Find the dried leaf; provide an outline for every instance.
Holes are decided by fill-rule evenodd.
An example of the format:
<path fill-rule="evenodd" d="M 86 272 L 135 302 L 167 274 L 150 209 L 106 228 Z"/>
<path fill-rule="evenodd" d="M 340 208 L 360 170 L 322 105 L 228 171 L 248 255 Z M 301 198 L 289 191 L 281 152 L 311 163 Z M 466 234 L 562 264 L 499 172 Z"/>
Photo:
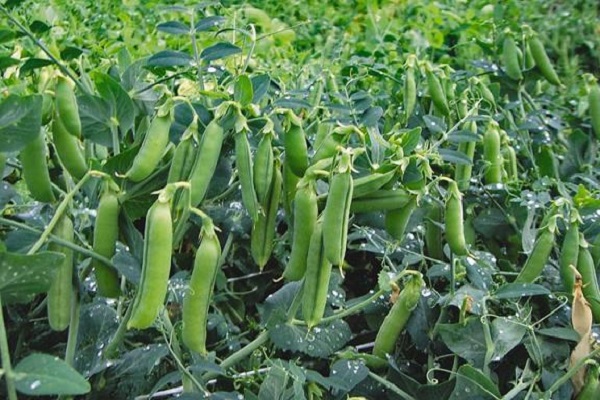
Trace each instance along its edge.
<path fill-rule="evenodd" d="M 589 304 L 585 298 L 582 291 L 582 277 L 575 269 L 575 280 L 573 292 L 572 315 L 572 324 L 574 329 L 580 336 L 582 338 L 590 333 L 593 321 L 592 311 Z"/>
<path fill-rule="evenodd" d="M 591 332 L 587 333 L 576 346 L 571 354 L 570 360 L 570 364 L 569 368 L 571 368 L 578 362 L 582 359 L 588 356 L 591 351 Z M 574 389 L 574 394 L 576 395 L 580 392 L 583 387 L 585 383 L 586 370 L 588 370 L 584 364 L 571 378 Z"/>

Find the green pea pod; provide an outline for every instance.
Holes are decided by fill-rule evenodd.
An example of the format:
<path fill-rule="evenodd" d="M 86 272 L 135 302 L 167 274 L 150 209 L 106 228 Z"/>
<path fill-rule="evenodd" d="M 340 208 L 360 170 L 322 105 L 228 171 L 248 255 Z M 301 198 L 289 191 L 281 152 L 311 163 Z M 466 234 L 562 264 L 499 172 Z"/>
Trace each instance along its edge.
<path fill-rule="evenodd" d="M 373 355 L 380 357 L 385 359 L 387 354 L 392 354 L 394 350 L 396 342 L 406 325 L 412 312 L 417 306 L 421 296 L 421 288 L 424 283 L 420 274 L 411 275 L 411 279 L 407 282 L 387 315 L 378 331 L 373 348 Z"/>
<path fill-rule="evenodd" d="M 594 260 L 595 265 L 600 268 L 600 234 L 599 234 L 595 236 L 593 241 L 590 246 L 590 251 Z"/>
<path fill-rule="evenodd" d="M 556 179 L 558 179 L 559 175 L 559 171 L 558 166 L 557 159 L 551 146 L 547 145 L 541 145 L 538 150 L 535 160 L 537 166 L 540 174 L 540 176 L 544 176 Z"/>
<path fill-rule="evenodd" d="M 530 70 L 534 68 L 536 64 L 535 65 L 535 60 L 532 54 L 530 43 L 526 42 L 525 45 L 524 70 Z"/>
<path fill-rule="evenodd" d="M 73 296 L 73 250 L 67 247 L 53 243 L 48 246 L 48 250 L 62 253 L 65 257 L 58 267 L 57 272 L 51 284 L 48 294 L 47 310 L 50 327 L 56 331 L 64 331 L 69 325 L 71 308 Z M 52 233 L 61 239 L 71 243 L 74 241 L 74 231 L 73 224 L 68 216 L 64 215 L 59 219 Z"/>
<path fill-rule="evenodd" d="M 200 142 L 196 160 L 189 179 L 191 186 L 190 200 L 193 207 L 199 206 L 205 197 L 209 184 L 213 177 L 219 160 L 224 137 L 224 131 L 215 118 L 207 125 Z"/>
<path fill-rule="evenodd" d="M 319 125 L 313 146 L 315 152 L 312 158 L 313 165 L 319 161 L 333 157 L 337 154 L 339 148 L 342 144 L 342 135 L 337 134 L 334 130 L 331 129 L 331 125 L 327 123 L 321 123 Z"/>
<path fill-rule="evenodd" d="M 394 210 L 390 210 L 385 213 L 385 230 L 395 239 L 401 241 L 404 239 L 404 235 L 410 218 L 417 206 L 417 196 L 413 195 L 409 201 L 404 207 Z"/>
<path fill-rule="evenodd" d="M 523 77 L 519 61 L 519 51 L 514 39 L 511 34 L 507 34 L 504 39 L 503 43 L 502 52 L 502 61 L 504 65 L 506 74 L 512 79 L 518 81 L 522 81 Z"/>
<path fill-rule="evenodd" d="M 462 195 L 459 190 L 456 182 L 452 181 L 448 189 L 448 197 L 446 198 L 445 209 L 445 225 L 446 239 L 453 254 L 460 256 L 464 256 L 468 254 L 468 250 L 464 233 L 464 223 L 462 199 Z"/>
<path fill-rule="evenodd" d="M 240 182 L 242 195 L 242 201 L 252 220 L 254 221 L 258 218 L 259 210 L 259 205 L 254 187 L 253 166 L 250 147 L 245 130 L 234 134 L 236 161 L 236 166 Z"/>
<path fill-rule="evenodd" d="M 576 400 L 597 400 L 600 393 L 600 383 L 599 379 L 600 369 L 598 363 L 594 361 L 589 367 L 586 373 L 584 386 L 583 387 L 575 399 Z"/>
<path fill-rule="evenodd" d="M 350 212 L 357 213 L 363 213 L 384 211 L 402 208 L 410 201 L 411 195 L 406 191 L 402 189 L 395 189 L 385 190 L 381 189 L 367 196 L 352 200 L 350 207 Z"/>
<path fill-rule="evenodd" d="M 590 306 L 595 324 L 600 322 L 600 290 L 597 279 L 596 271 L 593 259 L 591 255 L 589 246 L 582 234 L 580 234 L 579 245 L 579 250 L 577 264 L 577 271 L 581 274 L 583 286 L 582 287 L 583 294 Z"/>
<path fill-rule="evenodd" d="M 538 36 L 534 36 L 529 39 L 529 44 L 534 61 L 543 77 L 549 82 L 555 85 L 561 85 L 560 80 L 547 54 L 543 44 Z"/>
<path fill-rule="evenodd" d="M 1 181 L 4 176 L 3 175 L 4 170 L 6 165 L 7 157 L 6 153 L 0 152 L 0 179 Z"/>
<path fill-rule="evenodd" d="M 196 147 L 194 139 L 194 133 L 197 132 L 197 122 L 193 121 L 191 125 L 187 128 L 177 146 L 176 146 L 169 170 L 167 181 L 169 183 L 187 181 L 192 171 L 196 156 Z"/>
<path fill-rule="evenodd" d="M 597 84 L 593 84 L 590 90 L 588 98 L 589 106 L 589 113 L 591 121 L 592 126 L 596 136 L 596 138 L 600 139 L 600 88 Z"/>
<path fill-rule="evenodd" d="M 307 261 L 307 267 L 305 275 L 302 303 L 302 309 L 303 317 L 309 328 L 319 324 L 324 314 L 327 301 L 328 288 L 332 270 L 332 265 L 325 254 L 324 233 L 323 223 L 318 222 L 311 237 Z"/>
<path fill-rule="evenodd" d="M 289 281 L 296 281 L 302 279 L 305 273 L 307 266 L 307 260 L 311 238 L 317 222 L 318 212 L 317 196 L 315 190 L 315 183 L 312 179 L 301 184 L 296 193 L 294 201 L 294 220 L 300 222 L 293 225 L 292 248 L 290 258 L 283 273 L 283 277 Z"/>
<path fill-rule="evenodd" d="M 66 170 L 74 179 L 79 180 L 87 173 L 88 167 L 82 150 L 78 138 L 75 137 L 69 134 L 59 118 L 55 116 L 52 122 L 52 130 L 53 142 L 60 161 Z"/>
<path fill-rule="evenodd" d="M 21 151 L 19 156 L 21 163 L 23 176 L 28 189 L 32 197 L 40 202 L 51 203 L 55 201 L 55 197 L 53 191 L 48 169 L 47 158 L 47 148 L 43 133 L 41 133 Z"/>
<path fill-rule="evenodd" d="M 367 196 L 379 190 L 385 185 L 392 180 L 396 174 L 396 169 L 383 173 L 379 172 L 375 172 L 353 180 L 353 199 L 362 197 Z"/>
<path fill-rule="evenodd" d="M 499 129 L 497 123 L 494 121 L 490 121 L 483 138 L 483 157 L 486 164 L 484 175 L 485 182 L 487 185 L 494 184 L 498 184 L 502 183 L 502 174 L 503 160 L 501 152 L 501 141 Z"/>
<path fill-rule="evenodd" d="M 274 157 L 272 145 L 272 134 L 264 134 L 259 143 L 256 151 L 254 165 L 254 186 L 256 193 L 259 202 L 264 203 L 266 200 L 271 182 L 273 178 L 273 165 Z"/>
<path fill-rule="evenodd" d="M 455 173 L 455 179 L 454 179 L 457 183 L 459 190 L 464 191 L 468 190 L 470 186 L 470 181 L 472 176 L 473 160 L 475 152 L 476 146 L 476 142 L 472 141 L 470 142 L 462 142 L 459 144 L 458 151 L 464 154 L 471 160 L 471 164 L 460 164 L 456 166 Z M 467 123 L 469 131 L 476 134 L 477 132 L 477 125 L 475 121 L 471 121 Z"/>
<path fill-rule="evenodd" d="M 51 122 L 54 114 L 55 114 L 53 98 L 51 94 L 47 93 L 43 93 L 42 102 L 42 126 L 44 126 Z"/>
<path fill-rule="evenodd" d="M 437 111 L 441 114 L 447 117 L 450 115 L 450 111 L 447 100 L 440 82 L 437 76 L 433 72 L 429 66 L 426 70 L 426 75 L 429 93 L 431 97 L 434 106 Z"/>
<path fill-rule="evenodd" d="M 164 301 L 167 291 L 171 262 L 173 235 L 172 221 L 169 200 L 160 196 L 147 212 L 144 240 L 144 247 L 142 267 L 142 277 L 134 301 L 132 314 L 126 328 L 144 329 L 151 326 L 159 313 Z"/>
<path fill-rule="evenodd" d="M 133 182 L 138 182 L 147 178 L 157 167 L 169 142 L 169 132 L 172 120 L 171 112 L 164 115 L 158 115 L 153 118 L 147 131 L 140 149 L 134 159 L 131 168 L 126 172 L 126 177 Z"/>
<path fill-rule="evenodd" d="M 329 192 L 323 215 L 323 239 L 325 250 L 325 254 L 330 263 L 337 266 L 342 265 L 345 255 L 349 221 L 350 205 L 352 201 L 353 185 L 351 174 L 351 161 L 349 153 L 344 153 L 337 173 L 332 176 L 330 181 Z"/>
<path fill-rule="evenodd" d="M 516 152 L 514 148 L 510 144 L 506 144 L 502 149 L 502 153 L 504 162 L 504 168 L 506 175 L 506 182 L 517 182 L 519 179 L 518 168 L 518 164 Z"/>
<path fill-rule="evenodd" d="M 81 137 L 82 130 L 77 101 L 73 89 L 68 80 L 68 79 L 62 76 L 58 76 L 55 91 L 55 104 L 56 116 L 59 118 L 65 129 L 70 135 L 79 138 Z"/>
<path fill-rule="evenodd" d="M 120 206 L 117 194 L 110 187 L 108 183 L 99 201 L 94 229 L 93 246 L 94 252 L 110 259 L 114 256 L 119 233 L 118 219 L 120 211 Z M 94 270 L 97 282 L 98 292 L 101 296 L 113 298 L 120 296 L 120 283 L 117 271 L 98 260 L 92 258 L 92 266 Z"/>
<path fill-rule="evenodd" d="M 293 173 L 290 168 L 287 160 L 284 160 L 283 167 L 283 189 L 284 193 L 283 200 L 283 205 L 286 216 L 288 216 L 288 224 L 293 227 L 294 220 L 293 222 L 294 216 L 292 206 L 295 196 L 300 178 Z"/>
<path fill-rule="evenodd" d="M 193 271 L 190 279 L 189 288 L 183 300 L 182 319 L 183 323 L 182 332 L 182 338 L 185 345 L 190 349 L 206 357 L 206 334 L 208 312 L 211 298 L 219 266 L 219 259 L 221 255 L 221 246 L 211 221 L 207 219 L 203 222 L 202 233 L 202 241 L 196 253 Z"/>
<path fill-rule="evenodd" d="M 283 142 L 287 161 L 292 172 L 301 178 L 308 167 L 308 153 L 305 133 L 302 127 L 300 119 L 290 111 L 287 111 L 286 119 L 287 121 L 288 127 L 284 134 Z"/>
<path fill-rule="evenodd" d="M 576 267 L 577 265 L 579 250 L 579 223 L 575 220 L 569 225 L 562 244 L 559 261 L 560 273 L 564 289 L 568 294 L 573 293 L 573 291 L 575 280 L 574 272 L 571 266 Z"/>
<path fill-rule="evenodd" d="M 531 283 L 538 277 L 539 277 L 549 257 L 554 245 L 555 229 L 555 223 L 551 220 L 547 225 L 541 228 L 532 251 L 529 255 L 524 266 L 523 267 L 514 282 L 517 283 Z"/>
<path fill-rule="evenodd" d="M 415 72 L 417 61 L 415 55 L 409 55 L 406 64 L 406 68 L 404 84 L 404 98 L 405 120 L 408 121 L 414 110 L 417 100 L 417 88 L 416 81 Z"/>
<path fill-rule="evenodd" d="M 280 167 L 276 159 L 272 183 L 269 192 L 267 202 L 261 204 L 263 211 L 259 215 L 257 220 L 254 224 L 251 234 L 251 253 L 254 260 L 261 270 L 262 270 L 268 261 L 272 253 L 273 248 L 273 244 L 276 228 L 277 216 L 282 190 L 282 177 Z"/>

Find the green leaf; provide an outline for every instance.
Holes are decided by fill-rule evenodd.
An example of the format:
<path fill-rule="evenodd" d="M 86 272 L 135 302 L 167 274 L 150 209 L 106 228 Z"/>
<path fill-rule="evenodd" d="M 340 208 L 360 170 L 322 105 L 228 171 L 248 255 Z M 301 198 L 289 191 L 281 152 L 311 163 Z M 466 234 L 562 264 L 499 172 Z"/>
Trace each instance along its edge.
<path fill-rule="evenodd" d="M 83 305 L 80 311 L 80 320 L 77 349 L 74 366 L 79 371 L 87 377 L 94 375 L 104 370 L 113 364 L 100 349 L 104 349 L 113 337 L 119 323 L 115 309 L 100 300 L 97 300 L 91 303 Z"/>
<path fill-rule="evenodd" d="M 420 142 L 422 129 L 421 127 L 417 127 L 407 130 L 400 130 L 400 141 L 404 154 L 408 154 L 414 151 Z"/>
<path fill-rule="evenodd" d="M 258 103 L 264 96 L 268 91 L 270 84 L 270 76 L 267 74 L 263 74 L 261 75 L 256 75 L 251 78 L 254 94 L 253 92 L 253 96 L 252 103 Z"/>
<path fill-rule="evenodd" d="M 95 143 L 109 147 L 113 147 L 111 128 L 112 107 L 108 100 L 101 97 L 87 94 L 78 97 L 79 114 L 82 125 L 83 136 Z"/>
<path fill-rule="evenodd" d="M 513 318 L 499 317 L 492 321 L 491 328 L 491 333 L 494 344 L 494 351 L 492 357 L 492 361 L 499 361 L 511 350 L 520 344 L 522 339 L 526 332 L 527 328 L 526 324 Z"/>
<path fill-rule="evenodd" d="M 337 389 L 347 392 L 351 391 L 354 387 L 362 381 L 368 376 L 369 370 L 361 360 L 347 360 L 343 359 L 335 362 L 331 368 L 329 380 L 330 384 Z"/>
<path fill-rule="evenodd" d="M 54 63 L 50 60 L 37 58 L 30 58 L 25 61 L 25 62 L 20 68 L 19 72 L 23 75 L 28 73 L 36 69 L 42 68 L 49 65 L 51 65 Z"/>
<path fill-rule="evenodd" d="M 462 400 L 471 399 L 499 399 L 501 395 L 498 388 L 492 380 L 481 371 L 469 365 L 463 365 L 458 369 L 455 388 L 450 397 L 450 399 Z"/>
<path fill-rule="evenodd" d="M 8 42 L 14 39 L 16 36 L 15 32 L 11 30 L 7 29 L 0 29 L 0 44 Z"/>
<path fill-rule="evenodd" d="M 94 80 L 97 89 L 102 98 L 107 102 L 110 108 L 111 116 L 111 125 L 113 117 L 118 122 L 120 130 L 124 133 L 128 131 L 133 127 L 135 114 L 134 104 L 126 91 L 122 87 L 119 82 L 115 81 L 112 77 L 106 74 L 98 72 L 94 72 L 92 76 Z"/>
<path fill-rule="evenodd" d="M 446 132 L 447 128 L 447 126 L 445 122 L 440 118 L 429 115 L 425 115 L 424 114 L 423 119 L 428 129 L 431 133 L 442 133 Z"/>
<path fill-rule="evenodd" d="M 49 288 L 54 278 L 57 269 L 64 256 L 63 254 L 54 252 L 40 252 L 33 255 L 27 255 L 11 253 L 0 253 L 0 293 L 2 297 L 2 301 L 7 303 L 18 302 L 26 302 L 30 300 L 31 295 L 46 292 Z"/>
<path fill-rule="evenodd" d="M 483 367 L 486 350 L 486 346 L 484 337 L 483 328 L 480 318 L 471 317 L 467 319 L 464 325 L 459 323 L 453 324 L 438 324 L 439 333 L 443 341 L 450 350 L 461 357 L 465 359 L 470 363 L 477 367 Z"/>
<path fill-rule="evenodd" d="M 336 320 L 327 325 L 320 325 L 314 328 L 309 332 L 306 326 L 293 325 L 289 323 L 279 323 L 270 327 L 269 332 L 269 336 L 274 345 L 282 350 L 300 352 L 308 355 L 314 357 L 326 358 L 346 344 L 352 338 L 352 333 L 347 323 L 342 320 Z"/>
<path fill-rule="evenodd" d="M 457 165 L 471 165 L 472 161 L 469 157 L 462 152 L 455 150 L 444 148 L 440 148 L 438 151 L 442 159 L 447 162 Z"/>
<path fill-rule="evenodd" d="M 46 395 L 80 395 L 88 393 L 91 389 L 90 385 L 84 377 L 62 360 L 56 357 L 45 354 L 32 354 L 20 361 L 14 369 L 15 377 L 15 384 L 18 391 L 27 395 L 33 395 L 37 396 Z"/>
<path fill-rule="evenodd" d="M 253 90 L 252 82 L 247 75 L 240 75 L 235 83 L 234 90 L 234 100 L 238 102 L 243 106 L 245 106 L 251 103 L 254 97 Z"/>
<path fill-rule="evenodd" d="M 188 66 L 191 65 L 192 57 L 186 53 L 170 50 L 165 50 L 155 54 L 148 59 L 146 63 L 147 66 L 156 67 Z"/>
<path fill-rule="evenodd" d="M 4 57 L 0 57 L 0 70 L 3 70 L 12 66 L 17 65 L 21 62 L 21 60 L 13 58 L 9 56 L 2 56 Z"/>
<path fill-rule="evenodd" d="M 196 32 L 206 31 L 216 27 L 220 25 L 227 20 L 224 17 L 220 16 L 209 16 L 197 22 L 194 28 Z"/>
<path fill-rule="evenodd" d="M 171 34 L 180 35 L 186 35 L 190 34 L 190 27 L 178 21 L 169 21 L 167 22 L 161 23 L 157 25 L 157 30 L 163 32 Z"/>
<path fill-rule="evenodd" d="M 224 58 L 241 52 L 240 48 L 228 42 L 221 42 L 212 46 L 205 48 L 201 53 L 200 57 L 207 61 L 212 61 Z"/>
<path fill-rule="evenodd" d="M 554 327 L 550 328 L 545 328 L 537 330 L 535 332 L 542 335 L 562 340 L 566 340 L 571 341 L 576 343 L 580 341 L 580 336 L 576 331 L 571 328 L 567 327 Z"/>
<path fill-rule="evenodd" d="M 75 59 L 81 55 L 82 53 L 83 55 L 84 50 L 78 47 L 72 46 L 67 46 L 67 47 L 60 51 L 61 58 L 65 61 L 67 61 Z"/>
<path fill-rule="evenodd" d="M 261 400 L 275 400 L 286 399 L 289 397 L 284 396 L 285 390 L 288 385 L 290 378 L 282 364 L 281 360 L 276 360 L 270 368 L 267 375 L 261 385 L 259 390 L 258 397 Z"/>
<path fill-rule="evenodd" d="M 518 298 L 526 296 L 549 295 L 550 291 L 543 286 L 538 284 L 528 283 L 506 283 L 499 288 L 493 295 L 495 299 L 501 299 Z"/>
<path fill-rule="evenodd" d="M 454 143 L 473 142 L 477 142 L 481 141 L 481 136 L 468 130 L 459 130 L 451 133 L 448 137 L 448 141 Z"/>
<path fill-rule="evenodd" d="M 12 152 L 19 151 L 39 135 L 41 127 L 42 101 L 42 96 L 38 95 L 26 96 L 22 96 L 10 95 L 0 103 L 0 148 L 4 152 Z"/>

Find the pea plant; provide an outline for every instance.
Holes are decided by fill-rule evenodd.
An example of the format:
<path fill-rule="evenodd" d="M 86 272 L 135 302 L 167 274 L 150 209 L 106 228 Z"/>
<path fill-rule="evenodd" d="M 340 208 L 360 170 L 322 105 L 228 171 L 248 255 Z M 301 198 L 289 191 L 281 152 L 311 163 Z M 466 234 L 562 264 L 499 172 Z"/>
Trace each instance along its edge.
<path fill-rule="evenodd" d="M 392 399 L 600 399 L 597 325 L 600 321 L 600 235 L 597 142 L 600 137 L 600 87 L 597 82 L 597 7 L 586 0 L 577 5 L 511 1 L 496 5 L 481 2 L 413 1 L 308 2 L 310 7 L 264 0 L 241 5 L 231 1 L 190 2 L 42 2 L 5 0 L 0 6 L 0 89 L 0 312 L 1 394 L 10 400 L 47 396 L 62 398 L 301 399 L 387 398 Z M 554 33 L 569 33 L 565 49 Z M 549 8 L 565 18 L 539 15 Z"/>

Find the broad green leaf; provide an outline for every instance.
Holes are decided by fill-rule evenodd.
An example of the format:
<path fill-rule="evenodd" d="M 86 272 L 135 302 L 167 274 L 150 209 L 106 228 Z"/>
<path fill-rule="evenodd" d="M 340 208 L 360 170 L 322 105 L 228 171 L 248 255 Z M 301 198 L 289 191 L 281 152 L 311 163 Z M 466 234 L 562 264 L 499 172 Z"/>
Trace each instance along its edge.
<path fill-rule="evenodd" d="M 469 157 L 462 152 L 456 150 L 444 148 L 440 148 L 438 151 L 442 159 L 447 162 L 457 165 L 471 165 L 472 161 Z"/>
<path fill-rule="evenodd" d="M 252 103 L 258 103 L 264 96 L 267 92 L 270 84 L 270 76 L 267 74 L 260 75 L 256 75 L 251 78 L 253 89 L 253 96 Z"/>
<path fill-rule="evenodd" d="M 50 30 L 51 28 L 52 27 L 43 22 L 39 20 L 34 20 L 29 26 L 29 27 L 32 32 L 32 33 L 41 34 Z"/>
<path fill-rule="evenodd" d="M 234 90 L 234 100 L 238 102 L 243 106 L 249 105 L 252 101 L 254 96 L 252 82 L 247 75 L 240 75 L 235 83 Z"/>
<path fill-rule="evenodd" d="M 543 328 L 535 331 L 536 333 L 553 338 L 571 341 L 576 343 L 580 341 L 580 336 L 575 330 L 570 327 L 552 327 L 550 328 Z"/>
<path fill-rule="evenodd" d="M 527 296 L 548 295 L 550 294 L 550 291 L 543 286 L 538 284 L 528 283 L 506 283 L 493 293 L 494 298 L 499 299 L 519 298 Z"/>
<path fill-rule="evenodd" d="M 526 324 L 514 318 L 502 317 L 498 317 L 493 320 L 491 326 L 491 333 L 494 344 L 494 352 L 492 356 L 492 361 L 499 361 L 511 350 L 520 344 L 523 337 L 527 330 Z"/>
<path fill-rule="evenodd" d="M 428 129 L 431 133 L 442 133 L 446 132 L 447 128 L 447 126 L 445 122 L 440 118 L 433 116 L 429 115 L 425 115 L 424 114 L 423 119 Z"/>
<path fill-rule="evenodd" d="M 99 373 L 109 367 L 113 363 L 110 361 L 115 355 L 106 356 L 103 351 L 99 351 L 99 349 L 104 349 L 113 337 L 114 333 L 117 328 L 119 323 L 115 309 L 100 301 L 96 301 L 83 305 L 80 311 L 80 321 L 78 337 L 77 350 L 75 357 L 74 367 L 86 377 Z"/>
<path fill-rule="evenodd" d="M 290 382 L 290 378 L 283 366 L 281 360 L 277 360 L 270 368 L 265 378 L 260 387 L 258 394 L 258 398 L 261 400 L 268 400 L 277 399 L 281 400 L 289 398 L 284 395 L 286 388 Z"/>
<path fill-rule="evenodd" d="M 368 127 L 372 127 L 376 126 L 378 122 L 383 115 L 384 111 L 381 107 L 377 106 L 373 107 L 370 107 L 366 110 L 364 112 L 360 117 L 360 121 L 363 125 Z"/>
<path fill-rule="evenodd" d="M 212 61 L 224 58 L 241 52 L 240 48 L 228 42 L 221 42 L 206 48 L 201 52 L 200 57 L 207 61 Z"/>
<path fill-rule="evenodd" d="M 405 155 L 413 152 L 420 142 L 422 129 L 421 127 L 417 127 L 407 130 L 400 130 L 400 142 Z"/>
<path fill-rule="evenodd" d="M 30 58 L 25 61 L 25 62 L 20 68 L 20 75 L 24 75 L 36 69 L 42 68 L 49 65 L 51 65 L 54 63 L 50 60 L 37 58 Z"/>
<path fill-rule="evenodd" d="M 335 362 L 331 368 L 329 379 L 330 384 L 338 389 L 347 392 L 351 391 L 354 387 L 368 376 L 369 370 L 361 360 L 346 360 L 342 359 Z"/>
<path fill-rule="evenodd" d="M 262 323 L 266 325 L 271 323 L 273 321 L 276 323 L 285 321 L 285 319 L 280 322 L 280 317 L 285 315 L 289 306 L 291 305 L 294 298 L 297 294 L 300 287 L 300 282 L 291 282 L 286 284 L 274 293 L 270 294 L 264 302 L 264 303 L 257 306 Z"/>
<path fill-rule="evenodd" d="M 90 392 L 91 386 L 84 377 L 62 360 L 56 357 L 45 354 L 36 353 L 28 356 L 17 364 L 14 369 L 15 377 L 15 384 L 18 391 L 27 395 L 41 396 L 42 395 L 81 395 Z"/>
<path fill-rule="evenodd" d="M 81 55 L 84 51 L 83 49 L 78 47 L 72 46 L 67 46 L 60 52 L 61 56 L 61 59 L 67 61 L 75 59 Z"/>
<path fill-rule="evenodd" d="M 27 255 L 11 253 L 0 253 L 0 292 L 3 302 L 26 302 L 30 300 L 30 296 L 36 294 L 46 292 L 54 278 L 57 269 L 64 256 L 63 254 L 54 252 L 40 252 L 33 255 Z"/>
<path fill-rule="evenodd" d="M 471 317 L 467 319 L 464 325 L 459 323 L 451 324 L 438 324 L 438 331 L 442 340 L 451 351 L 463 358 L 476 367 L 483 367 L 486 350 L 487 349 L 484 336 L 482 324 L 480 318 Z"/>
<path fill-rule="evenodd" d="M 352 338 L 352 333 L 347 323 L 342 320 L 337 320 L 329 324 L 316 326 L 310 331 L 304 326 L 293 325 L 288 323 L 281 323 L 271 326 L 269 330 L 269 336 L 274 345 L 282 350 L 300 352 L 313 357 L 326 358 L 345 345 Z"/>
<path fill-rule="evenodd" d="M 39 135 L 41 127 L 42 103 L 42 96 L 38 95 L 26 96 L 22 96 L 10 95 L 0 103 L 0 148 L 4 152 L 12 152 L 19 151 Z"/>
<path fill-rule="evenodd" d="M 13 58 L 9 56 L 4 56 L 0 57 L 0 70 L 4 70 L 12 66 L 17 65 L 21 62 L 21 60 Z"/>
<path fill-rule="evenodd" d="M 295 110 L 303 108 L 310 109 L 312 108 L 311 104 L 306 101 L 301 99 L 291 98 L 287 98 L 283 98 L 277 99 L 274 103 L 275 106 L 283 108 L 287 108 Z"/>
<path fill-rule="evenodd" d="M 14 39 L 16 36 L 15 32 L 9 29 L 0 29 L 0 44 L 8 42 Z"/>
<path fill-rule="evenodd" d="M 186 35 L 190 34 L 190 27 L 178 21 L 169 21 L 167 22 L 161 23 L 157 25 L 157 30 L 163 32 L 171 34 L 180 35 Z"/>
<path fill-rule="evenodd" d="M 448 141 L 453 143 L 472 142 L 477 142 L 481 141 L 481 137 L 477 134 L 472 132 L 469 130 L 459 130 L 451 133 L 448 137 Z"/>
<path fill-rule="evenodd" d="M 498 388 L 494 382 L 480 370 L 470 365 L 462 365 L 457 372 L 456 384 L 454 390 L 449 399 L 463 400 L 470 399 L 499 399 L 501 395 Z"/>
<path fill-rule="evenodd" d="M 161 67 L 184 66 L 188 66 L 191 64 L 192 58 L 189 54 L 177 51 L 169 50 L 165 50 L 157 53 L 150 57 L 147 61 L 146 65 L 153 67 Z"/>
<path fill-rule="evenodd" d="M 217 27 L 227 20 L 224 17 L 220 16 L 211 16 L 204 18 L 196 23 L 195 27 L 194 27 L 196 32 L 206 31 L 211 29 Z"/>
<path fill-rule="evenodd" d="M 83 136 L 95 143 L 108 147 L 112 147 L 113 145 L 111 129 L 113 109 L 108 99 L 88 94 L 78 96 L 79 114 L 82 125 Z"/>
<path fill-rule="evenodd" d="M 107 102 L 110 107 L 111 113 L 111 122 L 114 118 L 118 122 L 120 130 L 124 133 L 128 131 L 133 127 L 135 114 L 134 104 L 128 94 L 117 81 L 108 75 L 98 72 L 94 72 L 92 76 L 94 80 L 97 89 L 102 98 Z"/>

